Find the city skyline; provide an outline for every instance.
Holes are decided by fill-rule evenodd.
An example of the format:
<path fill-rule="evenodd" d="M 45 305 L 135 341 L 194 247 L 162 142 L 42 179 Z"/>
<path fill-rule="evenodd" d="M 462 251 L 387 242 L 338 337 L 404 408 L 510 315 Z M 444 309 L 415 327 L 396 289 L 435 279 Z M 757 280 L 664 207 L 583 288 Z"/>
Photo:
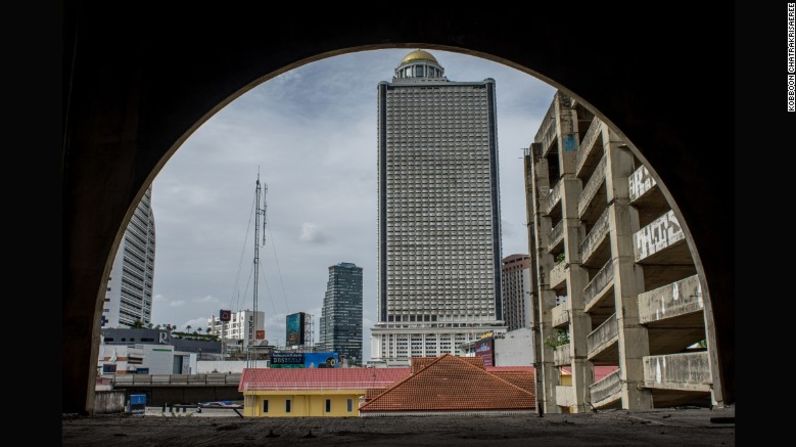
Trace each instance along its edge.
<path fill-rule="evenodd" d="M 284 315 L 301 311 L 320 316 L 328 266 L 346 260 L 364 268 L 364 359 L 369 359 L 369 329 L 376 320 L 376 134 L 376 82 L 390 78 L 396 62 L 410 50 L 398 49 L 354 53 L 315 62 L 283 74 L 247 92 L 202 125 L 175 154 L 155 180 L 157 194 L 151 199 L 159 218 L 158 268 L 152 322 L 195 326 L 222 308 L 235 307 L 231 296 L 240 293 L 239 308 L 251 308 L 251 287 L 233 291 L 239 262 L 243 258 L 240 283 L 245 281 L 251 262 L 251 247 L 243 242 L 253 195 L 254 178 L 258 163 L 269 186 L 268 241 L 261 253 L 260 309 L 266 313 L 266 338 L 275 343 L 284 343 Z M 483 59 L 441 51 L 433 51 L 454 81 L 493 78 L 497 81 L 502 222 L 504 255 L 527 252 L 521 150 L 544 114 L 555 90 L 545 83 L 513 69 Z"/>

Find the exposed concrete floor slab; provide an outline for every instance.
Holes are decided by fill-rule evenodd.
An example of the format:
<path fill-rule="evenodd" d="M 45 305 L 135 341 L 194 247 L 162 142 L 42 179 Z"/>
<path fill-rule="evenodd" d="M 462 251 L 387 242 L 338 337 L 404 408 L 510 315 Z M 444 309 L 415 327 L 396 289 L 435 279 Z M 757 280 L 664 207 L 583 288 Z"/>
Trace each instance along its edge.
<path fill-rule="evenodd" d="M 523 446 L 646 446 L 650 445 L 735 446 L 735 424 L 726 422 L 726 418 L 734 418 L 734 408 L 712 410 L 702 409 L 660 410 L 630 413 L 622 410 L 570 415 L 553 414 L 540 418 L 534 415 L 480 416 L 432 416 L 349 418 L 242 419 L 235 417 L 150 417 L 103 416 L 63 420 L 63 440 L 65 446 L 211 446 L 215 447 L 252 445 L 293 447 L 297 444 L 311 446 L 485 446 L 498 445 L 502 447 Z M 725 418 L 724 423 L 712 423 L 710 418 Z"/>

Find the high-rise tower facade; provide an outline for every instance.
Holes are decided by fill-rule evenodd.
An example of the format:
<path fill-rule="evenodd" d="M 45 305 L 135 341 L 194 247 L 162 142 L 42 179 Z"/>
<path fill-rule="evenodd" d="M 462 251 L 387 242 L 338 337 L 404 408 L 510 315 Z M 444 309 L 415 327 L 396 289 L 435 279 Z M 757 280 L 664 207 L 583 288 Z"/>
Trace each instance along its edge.
<path fill-rule="evenodd" d="M 329 267 L 329 277 L 320 322 L 320 342 L 324 350 L 338 352 L 351 366 L 362 365 L 362 340 L 363 328 L 362 324 L 363 314 L 362 306 L 363 298 L 362 268 L 352 263 L 343 262 Z"/>
<path fill-rule="evenodd" d="M 151 204 L 151 185 L 137 206 L 125 232 L 115 256 L 106 291 L 101 320 L 101 327 L 108 328 L 131 326 L 138 320 L 147 325 L 151 320 L 152 295 L 155 255 L 155 227 L 154 216 Z"/>
<path fill-rule="evenodd" d="M 392 82 L 381 82 L 378 86 L 378 165 L 379 169 L 378 322 L 372 330 L 372 358 L 406 364 L 410 357 L 457 353 L 460 345 L 475 339 L 485 332 L 502 330 L 501 269 L 501 247 L 495 82 L 491 78 L 480 82 L 451 82 L 444 75 L 444 69 L 430 53 L 418 49 L 408 54 L 396 69 Z"/>
<path fill-rule="evenodd" d="M 530 264 L 530 256 L 522 254 L 514 254 L 503 259 L 502 276 L 502 293 L 504 318 L 509 331 L 525 328 L 531 328 L 532 316 L 531 298 L 533 294 L 531 285 Z"/>

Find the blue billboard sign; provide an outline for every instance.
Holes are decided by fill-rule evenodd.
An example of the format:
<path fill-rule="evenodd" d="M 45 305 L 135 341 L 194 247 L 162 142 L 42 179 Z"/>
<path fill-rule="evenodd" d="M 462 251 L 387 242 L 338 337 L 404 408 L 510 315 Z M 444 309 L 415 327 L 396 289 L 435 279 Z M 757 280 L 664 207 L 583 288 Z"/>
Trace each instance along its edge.
<path fill-rule="evenodd" d="M 334 368 L 339 367 L 339 357 L 337 352 L 323 352 L 319 353 L 304 353 L 304 360 L 305 368 Z"/>
<path fill-rule="evenodd" d="M 336 368 L 340 366 L 339 358 L 339 354 L 335 352 L 305 353 L 295 352 L 284 352 L 278 353 L 276 352 L 271 355 L 271 368 Z"/>

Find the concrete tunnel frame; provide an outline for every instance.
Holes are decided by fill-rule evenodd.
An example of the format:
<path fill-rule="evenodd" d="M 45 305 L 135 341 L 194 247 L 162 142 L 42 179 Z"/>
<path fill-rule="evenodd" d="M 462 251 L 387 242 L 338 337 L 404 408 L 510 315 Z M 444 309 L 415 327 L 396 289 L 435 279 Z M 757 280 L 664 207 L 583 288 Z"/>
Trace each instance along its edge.
<path fill-rule="evenodd" d="M 465 48 L 448 45 L 428 43 L 396 43 L 350 46 L 323 52 L 288 63 L 239 87 L 231 94 L 223 98 L 203 114 L 181 133 L 180 137 L 164 150 L 160 148 L 147 149 L 157 151 L 162 150 L 157 162 L 151 167 L 142 166 L 147 172 L 145 176 L 140 176 L 126 185 L 128 189 L 138 191 L 131 200 L 125 200 L 127 207 L 123 217 L 116 227 L 116 231 L 111 246 L 105 252 L 104 268 L 101 282 L 95 285 L 96 294 L 91 333 L 91 346 L 87 369 L 89 374 L 81 390 L 72 390 L 71 401 L 65 402 L 64 411 L 81 410 L 74 404 L 76 396 L 84 391 L 83 410 L 89 413 L 93 407 L 93 384 L 96 373 L 93 360 L 97 354 L 99 342 L 99 314 L 101 313 L 104 287 L 109 273 L 113 254 L 119 245 L 127 222 L 131 219 L 133 208 L 143 195 L 146 185 L 152 182 L 159 171 L 182 144 L 194 131 L 218 111 L 241 95 L 258 85 L 282 73 L 307 63 L 341 54 L 359 51 L 388 48 L 421 48 L 451 51 L 479 57 L 509 66 L 546 82 L 575 99 L 586 107 L 618 133 L 626 141 L 634 155 L 645 163 L 682 225 L 707 300 L 705 310 L 710 317 L 706 329 L 710 346 L 716 346 L 716 338 L 713 321 L 711 290 L 706 279 L 701 256 L 693 237 L 688 221 L 683 215 L 678 204 L 653 165 L 643 155 L 631 138 L 627 135 L 607 116 L 585 99 L 554 79 L 507 58 L 481 51 L 469 50 Z M 722 366 L 719 370 L 732 365 L 722 365 L 718 358 L 718 350 L 712 349 L 711 364 Z M 714 384 L 717 402 L 722 403 L 723 383 Z M 68 368 L 64 368 L 65 392 L 69 383 L 74 384 L 74 373 L 71 383 Z M 70 334 L 72 320 L 65 315 L 64 327 L 66 336 Z M 65 300 L 65 311 L 73 303 Z M 125 119 L 136 119 L 127 115 Z M 108 194 L 117 194 L 114 190 Z M 720 375 L 714 374 L 717 380 Z M 72 124 L 67 121 L 67 127 Z"/>

